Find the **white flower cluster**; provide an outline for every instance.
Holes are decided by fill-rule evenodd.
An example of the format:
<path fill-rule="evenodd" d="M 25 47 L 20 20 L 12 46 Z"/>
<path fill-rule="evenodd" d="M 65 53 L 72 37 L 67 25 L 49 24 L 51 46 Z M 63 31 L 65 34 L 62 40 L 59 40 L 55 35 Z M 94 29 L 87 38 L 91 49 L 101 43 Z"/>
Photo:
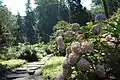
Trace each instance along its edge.
<path fill-rule="evenodd" d="M 59 75 L 61 76 L 62 75 L 62 80 L 70 80 L 71 75 L 73 71 L 72 69 L 74 68 L 78 71 L 86 72 L 90 67 L 90 65 L 89 61 L 81 56 L 82 54 L 83 56 L 83 52 L 85 52 L 89 50 L 92 50 L 93 48 L 93 43 L 91 42 L 84 42 L 80 44 L 79 42 L 73 42 L 70 47 L 69 45 L 66 49 L 66 51 L 67 55 L 66 58 L 63 63 L 62 68 L 63 66 L 63 72 Z M 101 78 L 105 77 L 106 74 L 105 71 L 104 67 L 101 65 L 97 65 L 95 71 L 94 71 L 97 75 L 97 76 Z M 61 80 L 61 78 L 60 76 L 60 79 L 57 80 Z"/>
<path fill-rule="evenodd" d="M 97 25 L 92 26 L 91 31 L 92 31 L 97 34 L 99 34 L 101 32 L 102 28 L 100 24 L 95 24 Z"/>
<path fill-rule="evenodd" d="M 87 42 L 82 42 L 81 47 L 82 51 L 85 52 L 93 50 L 93 44 L 94 46 L 93 42 L 89 42 L 85 41 Z"/>
<path fill-rule="evenodd" d="M 57 30 L 56 33 L 57 36 L 63 36 L 64 35 L 64 31 L 62 30 Z"/>
<path fill-rule="evenodd" d="M 71 44 L 71 51 L 74 53 L 80 53 L 81 51 L 81 47 L 79 46 L 81 46 L 79 42 L 75 42 Z"/>
<path fill-rule="evenodd" d="M 72 31 L 78 31 L 80 29 L 80 25 L 77 23 L 73 23 L 72 25 L 71 23 L 72 29 Z"/>
<path fill-rule="evenodd" d="M 79 55 L 74 53 L 71 53 L 68 58 L 68 62 L 71 66 L 75 66 L 79 59 Z"/>
<path fill-rule="evenodd" d="M 86 59 L 82 58 L 81 58 L 76 65 L 77 66 L 77 70 L 82 71 L 86 71 L 90 65 L 90 64 Z"/>
<path fill-rule="evenodd" d="M 63 37 L 62 36 L 58 36 L 56 39 L 57 45 L 58 45 L 58 49 L 60 52 L 64 52 L 65 48 L 65 44 L 63 40 Z"/>
<path fill-rule="evenodd" d="M 117 42 L 117 38 L 113 37 L 112 34 L 110 34 L 106 33 L 108 34 L 103 34 L 102 37 L 104 38 L 101 38 L 101 42 L 106 46 L 110 48 L 115 48 L 115 43 L 113 42 Z M 117 47 L 119 50 L 119 45 Z"/>

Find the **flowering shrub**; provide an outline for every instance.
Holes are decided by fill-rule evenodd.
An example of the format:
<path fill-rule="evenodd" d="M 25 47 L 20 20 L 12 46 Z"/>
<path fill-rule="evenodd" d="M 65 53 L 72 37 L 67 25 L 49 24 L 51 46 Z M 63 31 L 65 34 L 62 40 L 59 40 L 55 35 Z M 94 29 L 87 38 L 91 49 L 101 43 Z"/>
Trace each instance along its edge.
<path fill-rule="evenodd" d="M 87 70 L 90 65 L 90 64 L 86 59 L 82 58 L 81 58 L 76 65 L 78 71 L 87 71 Z"/>
<path fill-rule="evenodd" d="M 93 30 L 93 33 L 98 34 L 101 32 L 102 28 L 100 24 L 95 24 L 97 25 L 93 25 L 91 29 L 92 32 Z"/>
<path fill-rule="evenodd" d="M 103 14 L 98 14 L 95 16 L 95 20 L 98 22 L 103 21 L 101 20 L 106 20 L 107 19 L 105 15 Z"/>
<path fill-rule="evenodd" d="M 99 78 L 103 77 L 101 78 L 105 77 L 106 72 L 105 71 L 104 67 L 103 66 L 101 67 L 102 66 L 97 66 L 97 65 L 96 63 L 96 68 L 92 66 L 94 65 L 91 63 L 90 64 L 89 58 L 86 54 L 87 52 L 91 52 L 93 49 L 93 43 L 89 41 L 90 42 L 82 42 L 81 44 L 78 42 L 73 42 L 71 45 L 71 52 L 73 53 L 67 54 L 67 55 L 62 67 L 63 67 L 63 71 L 62 76 L 63 74 L 63 80 L 66 79 L 66 80 L 70 80 L 72 79 L 71 77 L 72 73 L 74 70 L 79 74 L 80 72 L 84 72 L 82 73 L 86 72 L 86 73 L 91 70 L 93 69 L 93 74 L 97 74 L 95 75 L 99 77 Z M 68 47 L 66 50 L 67 50 L 70 48 Z M 79 77 L 76 77 L 77 80 Z M 84 77 L 85 79 L 87 78 L 85 77 Z M 67 53 L 69 52 L 68 50 Z"/>
<path fill-rule="evenodd" d="M 71 51 L 74 53 L 80 53 L 81 49 L 80 47 L 80 43 L 79 42 L 75 42 L 71 44 Z"/>
<path fill-rule="evenodd" d="M 63 70 L 60 74 L 62 75 L 62 79 L 59 80 L 63 80 L 120 80 L 120 75 L 119 77 L 120 69 L 119 70 L 120 62 L 120 53 L 119 55 L 120 47 L 120 17 L 119 13 L 117 18 L 116 16 L 118 15 L 114 15 L 115 17 L 116 18 L 112 17 L 111 18 L 106 20 L 106 18 L 103 14 L 100 14 L 96 15 L 95 19 L 97 22 L 98 23 L 94 25 L 90 22 L 87 26 L 77 27 L 78 26 L 80 26 L 76 23 L 72 24 L 72 25 L 69 30 L 68 26 L 67 29 L 63 29 L 64 31 L 64 35 L 62 35 L 62 40 L 66 46 L 65 49 L 67 51 L 63 51 L 66 53 L 66 58 L 62 66 Z M 73 29 L 73 27 L 72 26 L 77 26 Z M 91 31 L 93 31 L 93 32 L 91 35 Z M 58 77 L 58 80 L 60 79 Z M 105 20 L 107 21 L 104 21 Z"/>
<path fill-rule="evenodd" d="M 56 41 L 58 46 L 57 47 L 60 54 L 60 55 L 64 55 L 65 49 L 65 44 L 63 40 L 63 37 L 62 36 L 58 36 L 56 39 Z"/>
<path fill-rule="evenodd" d="M 78 31 L 80 29 L 80 25 L 78 23 L 74 23 L 72 24 L 71 25 L 72 31 Z"/>

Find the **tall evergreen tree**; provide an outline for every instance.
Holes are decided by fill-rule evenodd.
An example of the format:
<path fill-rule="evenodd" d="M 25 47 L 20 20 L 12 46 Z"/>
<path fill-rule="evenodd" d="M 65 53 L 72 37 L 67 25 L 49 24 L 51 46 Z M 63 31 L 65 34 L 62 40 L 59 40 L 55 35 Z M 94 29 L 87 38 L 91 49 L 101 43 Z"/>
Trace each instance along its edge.
<path fill-rule="evenodd" d="M 68 21 L 68 9 L 64 3 L 65 2 L 61 0 L 62 1 L 58 2 L 59 0 L 36 0 L 38 6 L 37 7 L 35 10 L 37 15 L 37 27 L 38 31 L 37 31 L 39 39 L 40 41 L 40 39 L 45 42 L 48 42 L 49 38 L 49 35 L 52 34 L 53 30 L 53 26 L 60 20 L 63 20 Z M 43 4 L 44 2 L 44 6 Z"/>
<path fill-rule="evenodd" d="M 106 0 L 102 0 L 102 2 L 104 9 L 106 17 L 108 18 L 109 13 L 108 15 L 108 9 L 107 5 Z"/>
<path fill-rule="evenodd" d="M 11 13 L 5 5 L 4 6 L 0 0 L 0 45 L 5 44 L 3 45 L 7 44 L 7 45 L 11 43 L 15 40 L 15 35 L 16 31 L 15 31 L 17 27 L 16 24 L 16 18 L 17 20 L 16 16 L 12 15 Z"/>
<path fill-rule="evenodd" d="M 58 0 L 35 0 L 36 4 L 40 6 L 44 6 L 52 4 L 56 4 L 60 1 Z"/>
<path fill-rule="evenodd" d="M 107 11 L 109 15 L 114 14 L 112 13 L 116 12 L 117 9 L 120 8 L 120 0 L 92 0 L 94 7 L 97 6 L 102 6 L 102 3 L 106 14 Z"/>
<path fill-rule="evenodd" d="M 16 31 L 17 31 L 16 38 L 17 36 L 16 44 L 20 42 L 24 42 L 24 38 L 23 40 L 24 34 L 24 30 L 23 32 L 24 28 L 24 25 L 22 17 L 21 17 L 19 12 L 18 11 L 17 18 L 17 23 L 18 27 Z"/>
<path fill-rule="evenodd" d="M 32 11 L 30 0 L 27 0 L 26 6 L 26 10 L 25 23 L 25 28 L 24 32 L 25 30 L 27 40 L 26 41 L 31 43 L 32 44 L 36 43 L 36 37 L 34 27 L 35 29 L 35 18 L 34 11 Z"/>
<path fill-rule="evenodd" d="M 81 5 L 81 0 L 67 0 L 68 4 L 69 4 L 70 14 L 71 18 L 71 22 L 76 22 L 80 24 L 81 25 L 85 25 L 86 23 L 86 22 L 90 21 L 91 16 L 89 12 L 87 12 L 86 8 Z"/>

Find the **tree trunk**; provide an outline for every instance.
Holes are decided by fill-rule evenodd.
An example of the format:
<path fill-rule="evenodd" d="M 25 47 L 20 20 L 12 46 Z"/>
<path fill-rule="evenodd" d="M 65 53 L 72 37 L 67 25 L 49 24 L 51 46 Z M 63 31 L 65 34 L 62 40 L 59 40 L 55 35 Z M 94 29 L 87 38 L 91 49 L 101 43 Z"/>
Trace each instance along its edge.
<path fill-rule="evenodd" d="M 107 5 L 105 0 L 102 0 L 102 3 L 104 8 L 105 14 L 107 18 L 109 17 Z"/>

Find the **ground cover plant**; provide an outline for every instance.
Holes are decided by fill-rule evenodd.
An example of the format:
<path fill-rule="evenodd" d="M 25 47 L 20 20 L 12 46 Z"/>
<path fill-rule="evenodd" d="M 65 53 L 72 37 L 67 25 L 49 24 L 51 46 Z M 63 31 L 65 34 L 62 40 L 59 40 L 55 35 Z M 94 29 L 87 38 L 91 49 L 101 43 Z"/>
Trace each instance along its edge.
<path fill-rule="evenodd" d="M 59 72 L 62 71 L 62 65 L 65 58 L 63 57 L 55 56 L 53 57 L 49 60 L 47 61 L 43 67 L 43 69 L 42 73 L 43 77 L 47 80 L 54 79 L 55 75 Z"/>
<path fill-rule="evenodd" d="M 1 64 L 6 66 L 6 68 L 11 69 L 18 67 L 26 63 L 26 61 L 25 60 L 17 59 L 12 59 L 10 60 L 4 61 L 0 61 L 0 65 Z"/>

